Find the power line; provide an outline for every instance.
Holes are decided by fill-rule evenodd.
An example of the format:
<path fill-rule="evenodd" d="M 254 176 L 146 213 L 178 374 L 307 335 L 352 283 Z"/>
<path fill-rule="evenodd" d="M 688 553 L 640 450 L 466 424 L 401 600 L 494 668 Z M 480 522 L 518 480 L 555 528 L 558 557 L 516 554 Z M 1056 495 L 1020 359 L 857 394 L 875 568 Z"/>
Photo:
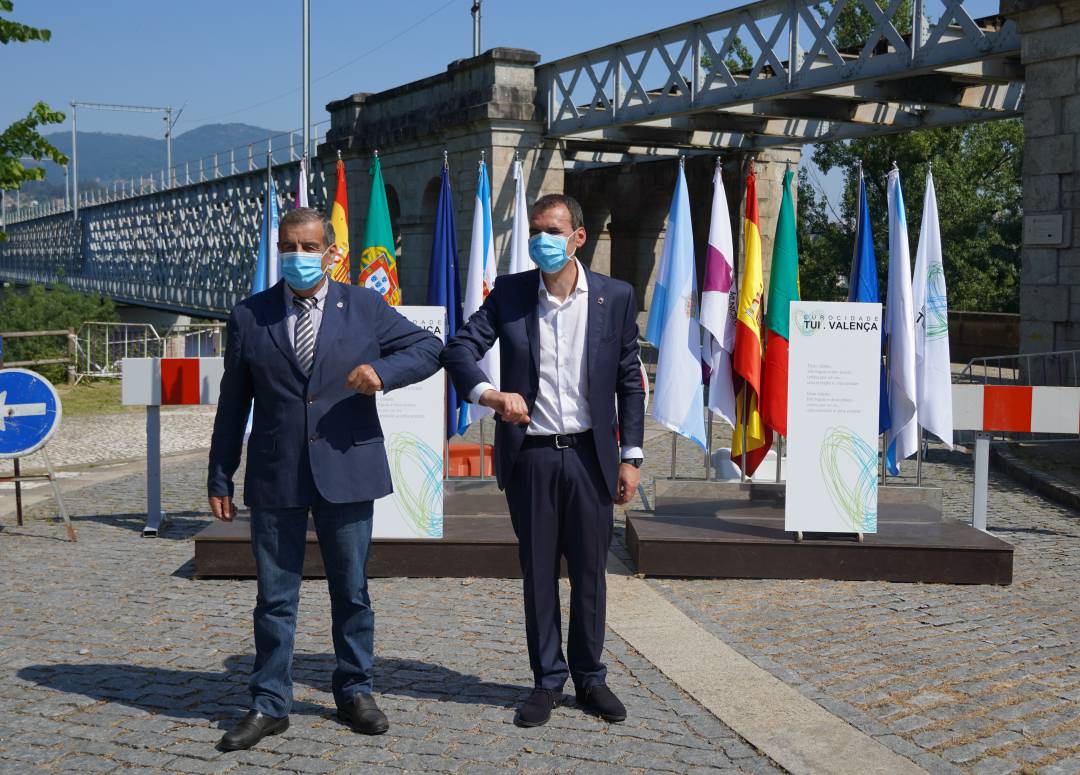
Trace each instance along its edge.
<path fill-rule="evenodd" d="M 313 82 L 319 82 L 355 64 L 361 60 L 379 51 L 425 23 L 438 14 L 457 2 L 459 0 L 448 0 L 433 11 L 376 46 L 339 66 L 313 79 Z M 192 119 L 191 123 L 204 123 L 246 112 L 280 100 L 295 94 L 300 91 L 300 87 L 296 87 L 290 90 L 242 108 L 207 117 Z"/>

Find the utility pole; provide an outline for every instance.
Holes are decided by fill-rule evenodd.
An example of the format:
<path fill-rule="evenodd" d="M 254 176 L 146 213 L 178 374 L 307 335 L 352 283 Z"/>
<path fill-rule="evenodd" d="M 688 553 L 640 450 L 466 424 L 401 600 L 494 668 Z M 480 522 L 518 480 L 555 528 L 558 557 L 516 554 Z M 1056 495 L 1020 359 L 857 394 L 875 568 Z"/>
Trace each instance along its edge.
<path fill-rule="evenodd" d="M 481 48 L 481 0 L 474 0 L 471 9 L 471 13 L 473 20 L 473 56 L 479 56 Z"/>
<path fill-rule="evenodd" d="M 72 108 L 72 120 L 71 124 L 72 140 L 72 158 L 71 163 L 72 197 L 73 219 L 78 220 L 78 178 L 77 155 L 77 102 L 73 100 L 70 104 Z"/>
<path fill-rule="evenodd" d="M 310 122 L 310 94 L 311 80 L 310 57 L 310 0 L 302 0 L 302 12 L 303 16 L 302 25 L 303 32 L 302 51 L 302 114 L 303 128 L 302 133 L 303 149 L 302 158 L 307 158 L 311 150 Z"/>

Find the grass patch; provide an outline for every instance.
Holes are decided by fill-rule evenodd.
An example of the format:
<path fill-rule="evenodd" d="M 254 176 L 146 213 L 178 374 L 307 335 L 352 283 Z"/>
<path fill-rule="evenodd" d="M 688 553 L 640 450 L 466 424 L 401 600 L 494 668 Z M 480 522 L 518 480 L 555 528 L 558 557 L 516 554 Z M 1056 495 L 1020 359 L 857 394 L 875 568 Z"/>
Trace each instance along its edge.
<path fill-rule="evenodd" d="M 121 384 L 119 380 L 85 380 L 74 386 L 63 384 L 55 386 L 63 407 L 63 413 L 65 417 L 95 415 L 125 412 L 143 412 L 145 407 L 137 406 L 122 406 L 121 401 Z"/>

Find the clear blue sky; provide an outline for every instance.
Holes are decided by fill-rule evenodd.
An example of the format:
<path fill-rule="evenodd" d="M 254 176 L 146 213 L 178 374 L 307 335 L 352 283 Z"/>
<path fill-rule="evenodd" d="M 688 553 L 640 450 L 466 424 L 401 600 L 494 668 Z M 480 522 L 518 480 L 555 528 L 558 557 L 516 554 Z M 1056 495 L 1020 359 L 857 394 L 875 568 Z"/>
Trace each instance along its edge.
<path fill-rule="evenodd" d="M 52 42 L 0 46 L 0 77 L 3 81 L 0 127 L 22 117 L 38 99 L 66 112 L 70 100 L 187 107 L 176 128 L 178 134 L 206 123 L 241 122 L 284 131 L 300 127 L 301 0 L 98 0 L 15 0 L 14 20 L 53 30 Z M 472 54 L 470 0 L 312 0 L 312 121 L 327 119 L 324 104 L 359 91 L 375 92 L 443 71 L 449 62 Z M 502 46 L 532 49 L 549 60 L 743 4 L 732 0 L 545 0 L 483 0 L 483 49 Z M 158 115 L 80 111 L 79 130 L 119 132 L 161 137 L 162 121 Z M 835 198 L 839 181 L 825 186 Z"/>

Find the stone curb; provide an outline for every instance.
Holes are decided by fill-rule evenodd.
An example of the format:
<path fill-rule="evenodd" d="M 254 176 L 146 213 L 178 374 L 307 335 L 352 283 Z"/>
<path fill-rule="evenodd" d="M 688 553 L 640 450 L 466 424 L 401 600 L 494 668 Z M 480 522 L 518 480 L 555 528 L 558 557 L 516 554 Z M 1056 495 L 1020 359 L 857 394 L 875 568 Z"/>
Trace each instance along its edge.
<path fill-rule="evenodd" d="M 990 458 L 995 468 L 1026 487 L 1056 503 L 1080 511 L 1080 490 L 1070 486 L 1057 478 L 1022 461 L 1006 447 L 990 445 Z"/>

